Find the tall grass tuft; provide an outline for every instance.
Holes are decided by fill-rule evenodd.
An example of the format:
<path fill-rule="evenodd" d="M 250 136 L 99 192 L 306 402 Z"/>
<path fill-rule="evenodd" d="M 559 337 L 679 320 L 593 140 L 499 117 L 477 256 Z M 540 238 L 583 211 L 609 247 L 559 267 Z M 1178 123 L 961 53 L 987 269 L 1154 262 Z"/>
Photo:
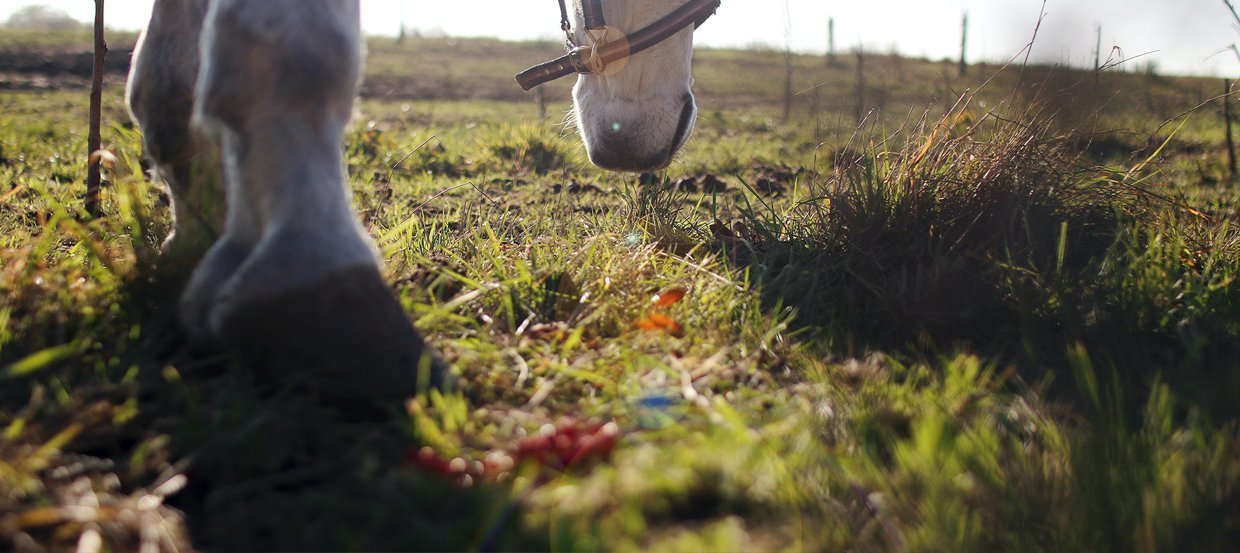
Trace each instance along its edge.
<path fill-rule="evenodd" d="M 496 168 L 504 168 L 525 174 L 543 175 L 556 171 L 575 167 L 574 155 L 570 147 L 562 137 L 558 140 L 548 135 L 543 127 L 529 124 L 524 124 L 511 129 L 506 128 L 499 131 L 503 138 L 487 137 L 488 143 L 486 147 L 494 162 Z"/>
<path fill-rule="evenodd" d="M 1122 217 L 1139 209 L 1138 195 L 1089 164 L 1062 139 L 1051 135 L 1047 123 L 1021 123 L 991 113 L 972 122 L 966 110 L 956 109 L 936 122 L 926 121 L 895 151 L 872 144 L 863 154 L 837 155 L 831 174 L 813 183 L 812 197 L 781 217 L 759 213 L 745 221 L 763 241 L 750 250 L 735 252 L 743 262 L 751 264 L 768 295 L 796 289 L 796 296 L 779 298 L 799 309 L 801 323 L 831 330 L 844 347 L 902 346 L 912 342 L 950 342 L 967 338 L 978 345 L 1003 338 L 1012 325 L 1018 326 L 1027 302 L 1045 300 L 1050 290 L 1033 284 L 1077 276 L 1098 263 L 1113 241 Z"/>

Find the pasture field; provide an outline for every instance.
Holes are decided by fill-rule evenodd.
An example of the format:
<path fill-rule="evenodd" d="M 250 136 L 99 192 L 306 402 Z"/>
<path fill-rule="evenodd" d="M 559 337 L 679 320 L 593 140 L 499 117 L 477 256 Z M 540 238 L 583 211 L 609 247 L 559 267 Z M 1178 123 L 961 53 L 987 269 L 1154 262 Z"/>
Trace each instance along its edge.
<path fill-rule="evenodd" d="M 124 112 L 119 78 L 106 97 L 104 144 L 115 158 L 107 172 L 104 219 L 90 220 L 79 209 L 84 171 L 86 92 L 72 63 L 37 63 L 67 52 L 68 37 L 0 35 L 0 211 L 0 550 L 314 550 L 1003 551 L 1226 552 L 1240 542 L 1240 219 L 1240 193 L 1228 173 L 1217 81 L 1113 70 L 1097 75 L 1059 68 L 975 66 L 962 78 L 954 64 L 867 54 L 859 74 L 856 56 L 794 58 L 792 112 L 783 117 L 784 57 L 780 52 L 700 50 L 695 65 L 700 111 L 696 135 L 670 170 L 643 176 L 604 173 L 588 165 L 574 132 L 563 125 L 569 82 L 554 83 L 541 98 L 520 93 L 510 75 L 557 52 L 557 45 L 450 39 L 374 40 L 357 121 L 345 144 L 355 202 L 386 261 L 386 275 L 416 325 L 460 375 L 460 389 L 419 397 L 397 412 L 364 405 L 324 404 L 292 384 L 186 340 L 172 323 L 170 286 L 159 278 L 157 251 L 169 220 L 164 195 L 144 176 L 140 139 Z"/>

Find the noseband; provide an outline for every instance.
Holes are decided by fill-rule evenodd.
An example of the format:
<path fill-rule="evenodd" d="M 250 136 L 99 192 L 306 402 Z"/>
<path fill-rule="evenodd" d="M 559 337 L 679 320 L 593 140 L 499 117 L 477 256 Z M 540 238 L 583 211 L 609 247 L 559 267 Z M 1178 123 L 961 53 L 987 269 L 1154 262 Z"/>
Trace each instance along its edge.
<path fill-rule="evenodd" d="M 596 74 L 604 72 L 608 65 L 641 52 L 662 42 L 689 25 L 698 26 L 715 13 L 722 0 L 690 0 L 670 13 L 651 24 L 621 39 L 609 40 L 608 31 L 602 9 L 603 0 L 582 0 L 582 9 L 587 35 L 593 44 L 581 45 L 573 37 L 565 0 L 559 0 L 561 15 L 561 28 L 566 34 L 566 55 L 530 68 L 518 74 L 516 78 L 523 90 L 527 91 L 539 85 L 574 73 L 585 74 Z"/>

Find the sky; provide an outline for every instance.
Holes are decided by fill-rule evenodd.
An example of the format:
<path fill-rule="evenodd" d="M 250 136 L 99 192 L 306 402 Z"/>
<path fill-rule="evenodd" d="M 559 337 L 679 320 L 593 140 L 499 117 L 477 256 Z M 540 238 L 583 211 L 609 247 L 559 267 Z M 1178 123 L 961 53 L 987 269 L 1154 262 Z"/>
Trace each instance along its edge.
<path fill-rule="evenodd" d="M 696 44 L 716 47 L 783 46 L 788 42 L 799 52 L 822 53 L 827 48 L 827 19 L 835 18 L 837 52 L 847 52 L 862 44 L 866 50 L 937 59 L 959 57 L 962 15 L 970 14 L 968 59 L 1001 62 L 1017 57 L 1038 29 L 1031 60 L 1093 67 L 1097 27 L 1101 26 L 1103 58 L 1133 58 L 1126 67 L 1139 71 L 1153 64 L 1159 73 L 1208 75 L 1232 77 L 1240 75 L 1240 59 L 1228 47 L 1240 39 L 1240 31 L 1221 0 L 1045 0 L 987 0 L 786 0 L 757 0 L 724 0 L 718 14 L 695 33 Z M 406 25 L 421 32 L 459 36 L 493 36 L 509 39 L 554 39 L 559 36 L 557 8 L 552 0 L 361 0 L 364 30 L 369 34 L 394 35 L 399 28 L 403 3 Z M 106 18 L 111 28 L 138 29 L 145 23 L 153 0 L 106 0 Z M 84 20 L 93 17 L 93 0 L 0 0 L 0 21 L 28 4 L 46 4 Z"/>

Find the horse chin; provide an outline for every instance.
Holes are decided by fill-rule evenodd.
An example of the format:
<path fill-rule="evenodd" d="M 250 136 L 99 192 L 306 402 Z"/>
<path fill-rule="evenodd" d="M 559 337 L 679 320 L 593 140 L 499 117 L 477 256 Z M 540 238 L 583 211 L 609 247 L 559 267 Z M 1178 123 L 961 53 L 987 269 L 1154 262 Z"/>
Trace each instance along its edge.
<path fill-rule="evenodd" d="M 604 102 L 593 103 L 589 94 L 578 94 L 581 86 L 574 92 L 578 127 L 590 161 L 598 167 L 612 171 L 643 172 L 659 170 L 667 167 L 690 137 L 696 118 L 697 110 L 693 96 L 687 89 L 678 94 L 634 99 L 613 98 Z"/>

